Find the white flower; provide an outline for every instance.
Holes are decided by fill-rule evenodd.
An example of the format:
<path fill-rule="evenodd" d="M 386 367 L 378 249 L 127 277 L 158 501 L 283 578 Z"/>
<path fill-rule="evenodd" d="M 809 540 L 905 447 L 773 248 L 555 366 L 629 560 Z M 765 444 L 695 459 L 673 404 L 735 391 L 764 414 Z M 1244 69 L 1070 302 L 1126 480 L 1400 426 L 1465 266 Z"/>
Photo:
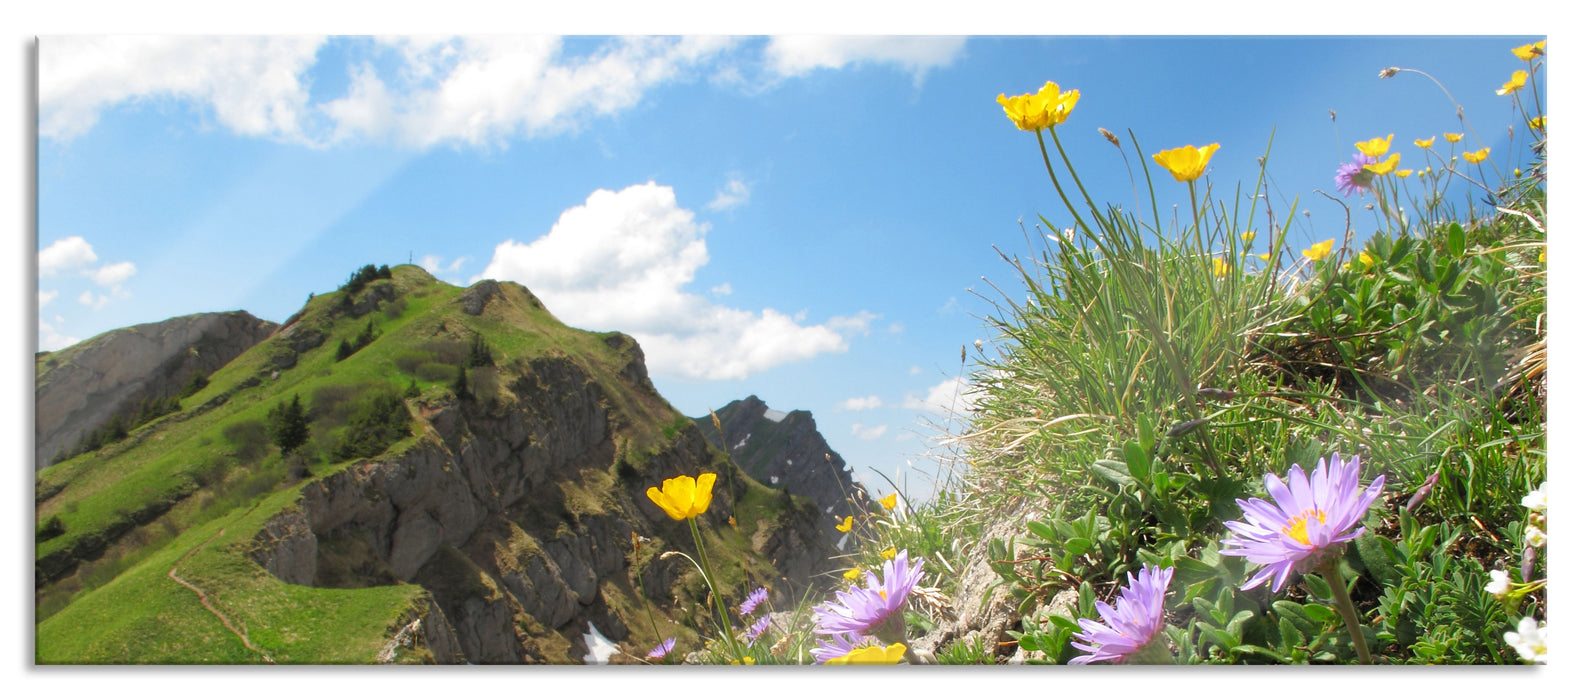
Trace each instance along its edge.
<path fill-rule="evenodd" d="M 1547 536 L 1544 530 L 1530 524 L 1525 527 L 1524 538 L 1527 545 L 1536 549 L 1545 547 L 1547 540 Z"/>
<path fill-rule="evenodd" d="M 1491 570 L 1489 574 L 1491 581 L 1483 589 L 1498 598 L 1503 598 L 1510 594 L 1510 579 L 1507 571 L 1501 570 Z"/>
<path fill-rule="evenodd" d="M 1547 625 L 1539 625 L 1532 617 L 1526 617 L 1521 620 L 1515 632 L 1505 632 L 1504 638 L 1507 643 L 1513 647 L 1524 660 L 1534 663 L 1547 664 Z"/>
<path fill-rule="evenodd" d="M 1547 481 L 1544 481 L 1536 490 L 1532 491 L 1522 499 L 1521 504 L 1528 509 L 1541 513 L 1546 513 L 1547 509 Z"/>

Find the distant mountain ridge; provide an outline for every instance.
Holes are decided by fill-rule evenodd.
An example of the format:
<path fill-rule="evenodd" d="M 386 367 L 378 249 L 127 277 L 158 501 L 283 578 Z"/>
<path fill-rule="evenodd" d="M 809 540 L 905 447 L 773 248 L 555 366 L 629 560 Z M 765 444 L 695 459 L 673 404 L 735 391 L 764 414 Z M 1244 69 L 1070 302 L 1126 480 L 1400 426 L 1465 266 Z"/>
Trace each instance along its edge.
<path fill-rule="evenodd" d="M 278 324 L 257 318 L 244 311 L 188 315 L 109 331 L 56 352 L 39 354 L 35 364 L 35 472 L 47 466 L 52 458 L 76 446 L 86 435 L 105 426 L 115 416 L 133 410 L 140 401 L 173 397 L 196 375 L 209 375 L 277 330 Z"/>
<path fill-rule="evenodd" d="M 755 394 L 716 409 L 723 437 L 710 416 L 692 418 L 712 445 L 725 451 L 752 477 L 765 485 L 813 500 L 825 517 L 820 530 L 831 544 L 840 543 L 845 535 L 835 529 L 836 522 L 848 516 L 867 511 L 870 500 L 865 490 L 853 482 L 850 469 L 842 457 L 832 449 L 820 433 L 810 412 L 805 410 L 786 412 L 771 409 Z"/>

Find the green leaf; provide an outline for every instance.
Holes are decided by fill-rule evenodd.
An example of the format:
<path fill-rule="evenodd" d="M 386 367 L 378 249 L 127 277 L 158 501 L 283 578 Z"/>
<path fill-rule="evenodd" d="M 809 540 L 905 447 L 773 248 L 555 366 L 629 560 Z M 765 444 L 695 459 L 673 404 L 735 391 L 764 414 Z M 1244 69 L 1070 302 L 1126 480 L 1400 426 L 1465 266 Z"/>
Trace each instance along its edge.
<path fill-rule="evenodd" d="M 1465 244 L 1466 236 L 1465 232 L 1459 223 L 1452 222 L 1447 231 L 1447 252 L 1454 257 L 1461 257 L 1465 250 Z"/>
<path fill-rule="evenodd" d="M 1126 460 L 1126 467 L 1131 476 L 1139 482 L 1146 482 L 1149 471 L 1149 456 L 1136 441 L 1126 441 L 1123 446 L 1123 450 Z"/>
<path fill-rule="evenodd" d="M 1371 532 L 1365 532 L 1356 539 L 1357 550 L 1366 569 L 1375 580 L 1392 585 L 1400 582 L 1401 574 L 1399 568 L 1395 565 L 1390 554 L 1390 547 L 1377 535 Z"/>
<path fill-rule="evenodd" d="M 1064 544 L 1066 551 L 1072 555 L 1079 557 L 1085 555 L 1093 546 L 1093 541 L 1085 538 L 1077 537 L 1066 540 Z"/>
<path fill-rule="evenodd" d="M 1290 618 L 1282 616 L 1279 622 L 1279 628 L 1283 650 L 1293 652 L 1295 647 L 1302 645 L 1305 640 Z"/>
<path fill-rule="evenodd" d="M 1038 538 L 1048 543 L 1053 544 L 1058 543 L 1058 539 L 1055 534 L 1054 530 L 1050 525 L 1040 521 L 1032 521 L 1027 524 L 1029 532 Z"/>
<path fill-rule="evenodd" d="M 1304 581 L 1309 589 L 1316 597 L 1326 599 L 1333 599 L 1333 594 L 1327 582 L 1320 576 L 1316 574 L 1306 574 Z"/>
<path fill-rule="evenodd" d="M 1313 603 L 1303 605 L 1303 609 L 1308 618 L 1321 623 L 1327 623 L 1332 622 L 1336 615 L 1329 606 Z"/>
<path fill-rule="evenodd" d="M 1103 464 L 1109 460 L 1103 460 L 1090 467 L 1094 474 L 1114 484 L 1122 487 L 1135 485 L 1135 482 L 1131 476 L 1108 467 Z"/>

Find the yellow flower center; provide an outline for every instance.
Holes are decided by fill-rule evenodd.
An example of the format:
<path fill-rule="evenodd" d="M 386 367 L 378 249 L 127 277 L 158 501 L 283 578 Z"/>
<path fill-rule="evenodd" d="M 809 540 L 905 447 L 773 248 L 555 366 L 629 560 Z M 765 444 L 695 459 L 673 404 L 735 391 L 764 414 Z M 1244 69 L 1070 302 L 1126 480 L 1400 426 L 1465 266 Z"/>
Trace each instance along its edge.
<path fill-rule="evenodd" d="M 1286 527 L 1282 529 L 1283 533 L 1304 545 L 1311 545 L 1308 532 L 1307 525 L 1311 518 L 1316 518 L 1321 525 L 1326 522 L 1326 515 L 1322 510 L 1308 509 L 1289 519 Z"/>

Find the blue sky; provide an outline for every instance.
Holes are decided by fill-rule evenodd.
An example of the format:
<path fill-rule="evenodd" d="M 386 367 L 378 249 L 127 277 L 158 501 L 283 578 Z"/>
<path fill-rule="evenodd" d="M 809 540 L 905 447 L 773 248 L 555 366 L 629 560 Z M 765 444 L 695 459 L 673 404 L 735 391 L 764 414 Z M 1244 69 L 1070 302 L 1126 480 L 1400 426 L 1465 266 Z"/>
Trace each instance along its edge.
<path fill-rule="evenodd" d="M 45 37 L 40 41 L 37 164 L 38 348 L 55 349 L 113 328 L 198 312 L 243 309 L 278 323 L 313 293 L 332 291 L 359 265 L 417 262 L 455 285 L 490 277 L 522 282 L 568 325 L 638 336 L 658 390 L 688 416 L 754 393 L 776 410 L 811 409 L 824 435 L 874 490 L 890 491 L 873 472 L 906 479 L 913 497 L 928 493 L 937 433 L 957 393 L 962 347 L 994 340 L 982 321 L 993 284 L 1015 296 L 1016 277 L 995 251 L 1026 252 L 1021 221 L 1070 222 L 1047 180 L 1033 135 L 1015 130 L 993 98 L 1037 90 L 1047 79 L 1083 94 L 1061 137 L 1095 199 L 1130 204 L 1126 170 L 1096 129 L 1136 133 L 1144 152 L 1220 142 L 1208 178 L 1222 198 L 1252 183 L 1272 133 L 1269 174 L 1275 211 L 1309 210 L 1289 239 L 1296 248 L 1343 235 L 1345 213 L 1313 190 L 1334 193 L 1333 172 L 1358 141 L 1393 133 L 1405 168 L 1422 165 L 1411 139 L 1462 131 L 1453 103 L 1422 75 L 1377 76 L 1387 65 L 1424 70 L 1452 92 L 1498 168 L 1523 164 L 1506 134 L 1513 106 L 1493 91 L 1523 66 L 1508 50 L 1543 36 L 1478 37 L 1123 37 L 580 37 L 387 39 L 331 37 Z M 1155 169 L 1162 205 L 1186 201 L 1185 190 Z M 1354 196 L 1354 225 L 1365 238 L 1374 226 Z"/>

